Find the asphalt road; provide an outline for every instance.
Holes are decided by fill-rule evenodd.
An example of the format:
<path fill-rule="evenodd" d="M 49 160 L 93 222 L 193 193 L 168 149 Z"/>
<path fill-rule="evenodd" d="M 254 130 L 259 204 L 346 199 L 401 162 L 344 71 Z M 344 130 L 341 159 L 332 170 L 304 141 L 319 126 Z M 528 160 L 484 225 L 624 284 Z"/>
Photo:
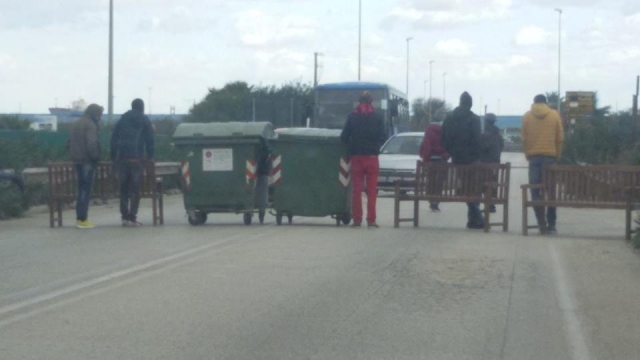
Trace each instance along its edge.
<path fill-rule="evenodd" d="M 392 202 L 386 198 L 379 201 L 380 230 L 337 228 L 331 218 L 294 218 L 294 225 L 277 227 L 271 215 L 264 226 L 244 227 L 240 215 L 213 215 L 205 227 L 192 227 L 187 224 L 179 195 L 167 198 L 165 227 L 121 228 L 115 206 L 91 207 L 91 217 L 100 226 L 89 231 L 72 228 L 49 229 L 47 214 L 30 213 L 26 219 L 0 222 L 0 359 L 523 359 L 640 359 L 640 258 L 623 239 L 624 214 L 620 211 L 559 210 L 558 237 L 520 236 L 519 184 L 526 182 L 526 169 L 513 169 L 511 232 L 503 233 L 495 228 L 490 234 L 464 229 L 466 209 L 462 204 L 445 204 L 441 213 L 433 214 L 424 205 L 419 230 L 406 225 L 397 230 L 392 227 Z M 144 208 L 142 220 L 150 223 L 150 209 Z"/>

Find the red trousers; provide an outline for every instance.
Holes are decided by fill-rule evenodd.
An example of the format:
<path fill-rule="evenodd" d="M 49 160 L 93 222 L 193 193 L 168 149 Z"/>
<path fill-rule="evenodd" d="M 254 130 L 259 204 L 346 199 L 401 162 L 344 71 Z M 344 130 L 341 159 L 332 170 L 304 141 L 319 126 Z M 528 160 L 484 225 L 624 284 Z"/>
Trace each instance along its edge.
<path fill-rule="evenodd" d="M 352 213 L 354 223 L 361 223 L 363 218 L 362 199 L 362 193 L 364 189 L 365 180 L 366 178 L 366 184 L 368 204 L 367 211 L 367 222 L 372 223 L 376 221 L 377 186 L 379 171 L 379 165 L 378 156 L 351 156 L 351 174 L 353 183 L 352 202 Z"/>

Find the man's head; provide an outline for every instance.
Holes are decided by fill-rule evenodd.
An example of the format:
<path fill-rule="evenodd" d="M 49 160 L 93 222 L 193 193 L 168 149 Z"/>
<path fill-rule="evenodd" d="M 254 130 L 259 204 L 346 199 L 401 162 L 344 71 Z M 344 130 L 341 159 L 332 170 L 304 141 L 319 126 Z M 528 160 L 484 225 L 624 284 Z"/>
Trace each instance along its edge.
<path fill-rule="evenodd" d="M 103 113 L 104 109 L 103 107 L 93 103 L 86 108 L 85 113 L 87 115 L 93 120 L 97 122 L 101 120 L 100 119 Z"/>
<path fill-rule="evenodd" d="M 484 117 L 484 121 L 489 124 L 495 124 L 495 123 L 497 120 L 497 118 L 495 114 L 493 113 L 487 113 Z"/>
<path fill-rule="evenodd" d="M 439 123 L 443 122 L 446 116 L 446 110 L 443 108 L 441 108 L 437 110 L 434 115 L 433 120 L 434 123 Z"/>
<path fill-rule="evenodd" d="M 144 113 L 144 102 L 142 99 L 136 98 L 138 99 L 133 100 L 131 105 L 132 109 L 133 110 L 138 111 L 142 113 Z"/>
<path fill-rule="evenodd" d="M 534 103 L 537 104 L 545 104 L 547 103 L 547 99 L 545 95 L 541 94 L 539 94 L 534 97 Z"/>
<path fill-rule="evenodd" d="M 467 92 L 466 91 L 462 93 L 460 97 L 460 107 L 469 108 L 470 110 L 471 106 L 472 108 L 473 102 L 471 95 Z"/>
<path fill-rule="evenodd" d="M 370 104 L 374 101 L 373 100 L 371 94 L 367 91 L 366 91 L 362 93 L 359 99 L 359 103 Z"/>

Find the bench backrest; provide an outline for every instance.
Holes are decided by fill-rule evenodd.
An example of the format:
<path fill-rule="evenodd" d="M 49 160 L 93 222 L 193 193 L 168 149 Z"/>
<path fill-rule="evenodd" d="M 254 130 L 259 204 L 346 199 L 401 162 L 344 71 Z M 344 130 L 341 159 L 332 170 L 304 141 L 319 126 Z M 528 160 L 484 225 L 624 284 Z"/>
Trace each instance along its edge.
<path fill-rule="evenodd" d="M 48 163 L 49 189 L 50 197 L 55 200 L 64 201 L 73 201 L 77 195 L 77 184 L 76 175 L 73 163 L 67 162 L 63 163 Z M 95 198 L 105 199 L 119 197 L 119 189 L 116 171 L 113 163 L 109 162 L 100 162 L 96 168 L 95 173 L 92 195 Z M 155 164 L 152 162 L 143 162 L 143 180 L 141 186 L 141 197 L 148 198 L 153 196 L 156 191 L 156 183 Z"/>
<path fill-rule="evenodd" d="M 485 185 L 491 183 L 497 184 L 496 191 L 492 192 L 492 199 L 500 201 L 507 200 L 509 192 L 510 171 L 511 163 L 501 164 L 480 163 L 469 165 L 457 165 L 448 163 L 428 162 L 418 161 L 416 169 L 416 184 L 415 193 L 419 196 L 439 197 L 443 201 L 448 200 L 463 201 L 467 199 L 471 201 L 481 198 L 485 190 Z"/>
<path fill-rule="evenodd" d="M 615 205 L 619 207 L 624 207 L 626 203 L 629 189 L 635 187 L 640 187 L 640 166 L 611 166 L 607 165 L 597 166 L 550 165 L 543 168 L 542 179 L 547 199 L 565 203 Z"/>

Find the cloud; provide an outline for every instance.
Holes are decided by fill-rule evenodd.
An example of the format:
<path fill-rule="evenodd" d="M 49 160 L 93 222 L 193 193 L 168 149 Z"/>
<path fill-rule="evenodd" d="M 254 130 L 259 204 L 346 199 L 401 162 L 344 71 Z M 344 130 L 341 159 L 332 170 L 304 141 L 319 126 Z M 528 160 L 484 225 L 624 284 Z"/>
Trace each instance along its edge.
<path fill-rule="evenodd" d="M 533 60 L 529 57 L 522 55 L 516 55 L 512 56 L 509 62 L 509 65 L 513 67 L 529 64 L 533 62 Z"/>
<path fill-rule="evenodd" d="M 249 10 L 237 14 L 236 29 L 239 39 L 244 45 L 257 47 L 280 46 L 310 40 L 315 36 L 317 24 L 314 19 L 298 16 L 290 16 L 280 17 L 272 16 L 256 10 Z"/>
<path fill-rule="evenodd" d="M 609 57 L 612 61 L 621 62 L 626 62 L 631 60 L 640 59 L 640 47 L 636 46 L 631 46 L 626 48 L 614 50 L 609 53 Z"/>
<path fill-rule="evenodd" d="M 197 31 L 201 31 L 215 27 L 217 23 L 216 19 L 209 17 L 203 16 L 184 6 L 176 6 L 170 10 L 168 14 L 162 17 L 152 15 L 145 18 L 139 22 L 137 27 L 139 31 L 143 32 L 160 31 L 165 31 L 171 33 L 180 33 Z"/>
<path fill-rule="evenodd" d="M 465 57 L 470 55 L 472 47 L 470 43 L 463 41 L 459 39 L 452 39 L 440 41 L 436 44 L 435 48 L 437 52 L 443 55 L 458 57 Z"/>
<path fill-rule="evenodd" d="M 516 35 L 515 41 L 517 45 L 522 46 L 539 45 L 547 43 L 553 35 L 542 28 L 535 26 L 527 26 L 529 27 L 522 28 Z"/>
<path fill-rule="evenodd" d="M 492 0 L 488 2 L 483 2 L 475 0 L 461 0 L 453 1 L 443 0 L 429 1 L 411 0 L 394 7 L 383 21 L 384 26 L 396 22 L 404 22 L 408 21 L 418 28 L 445 27 L 456 26 L 487 20 L 494 20 L 503 18 L 507 15 L 512 6 L 512 0 Z"/>

